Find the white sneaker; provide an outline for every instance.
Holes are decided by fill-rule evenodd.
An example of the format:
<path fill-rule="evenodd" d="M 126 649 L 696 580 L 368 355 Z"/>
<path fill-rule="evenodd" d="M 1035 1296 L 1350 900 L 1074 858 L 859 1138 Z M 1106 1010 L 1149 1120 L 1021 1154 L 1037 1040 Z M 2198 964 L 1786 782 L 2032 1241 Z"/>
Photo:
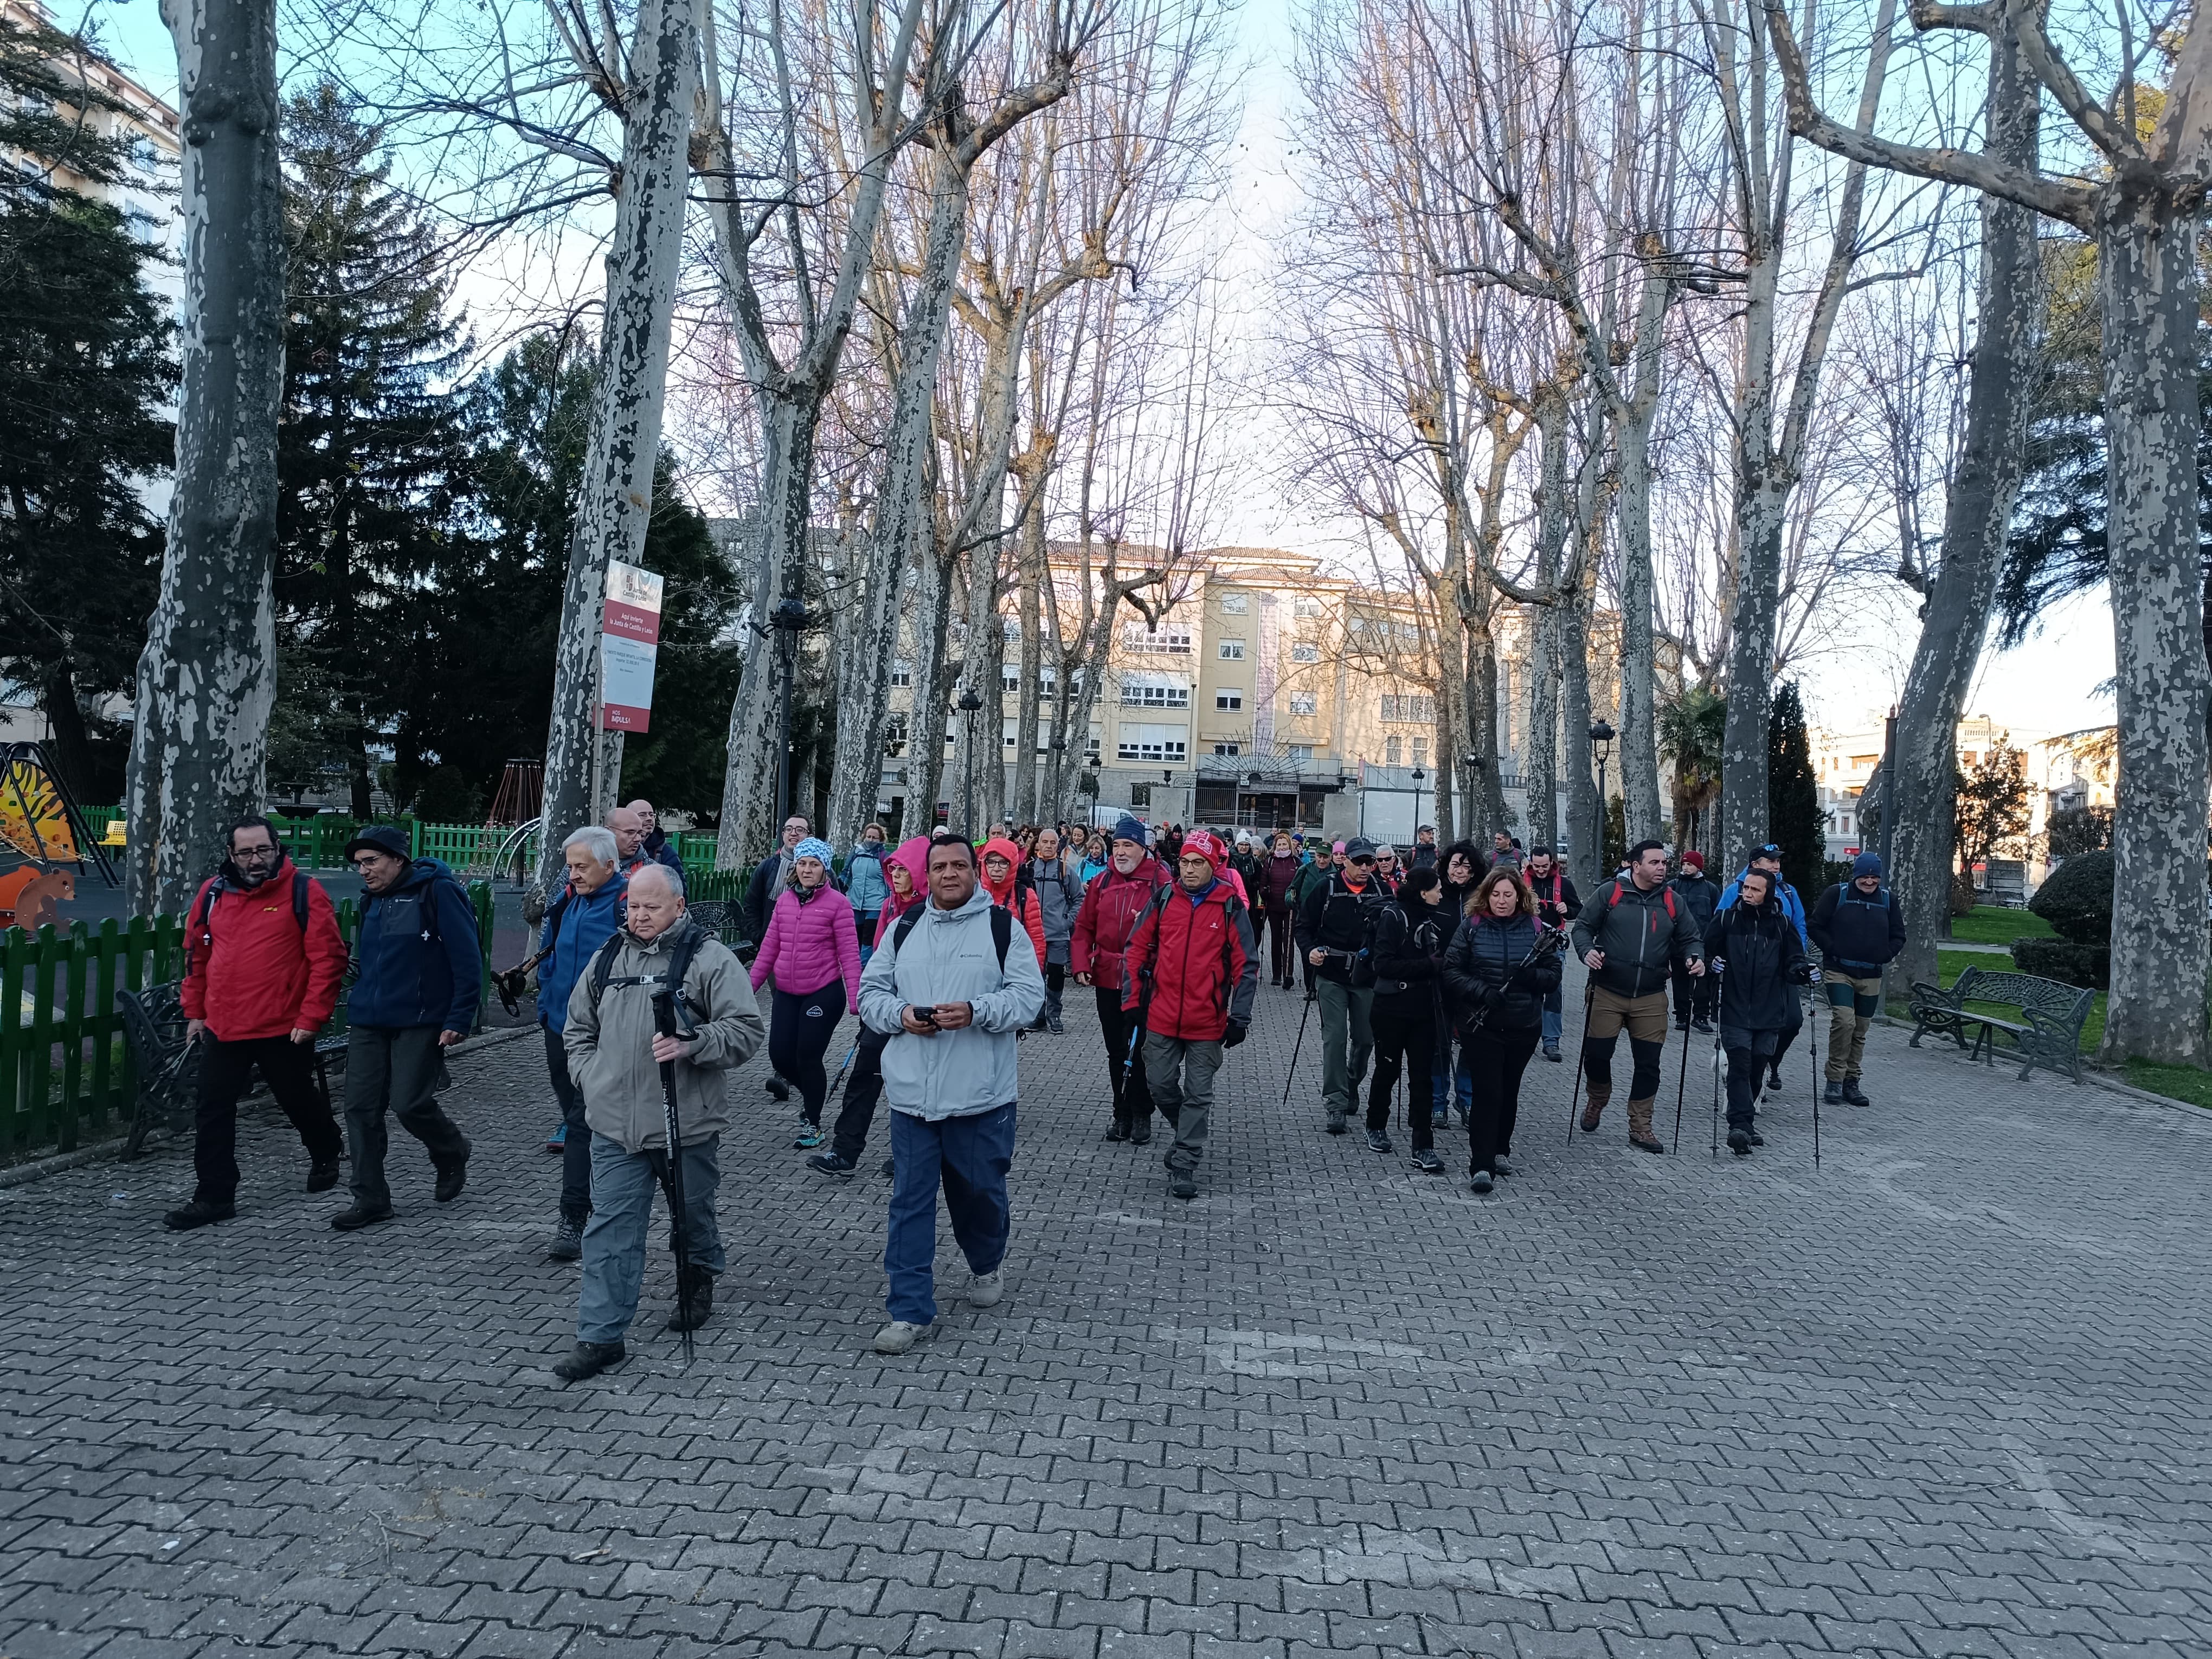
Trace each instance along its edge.
<path fill-rule="evenodd" d="M 966 1295 L 969 1304 L 978 1309 L 988 1309 L 999 1304 L 1004 1294 L 1003 1271 L 1002 1267 L 989 1273 L 972 1275 Z"/>
<path fill-rule="evenodd" d="M 887 1355 L 901 1355 L 908 1352 L 919 1342 L 933 1331 L 935 1323 L 921 1323 L 894 1320 L 883 1326 L 876 1334 L 873 1343 L 874 1352 Z"/>

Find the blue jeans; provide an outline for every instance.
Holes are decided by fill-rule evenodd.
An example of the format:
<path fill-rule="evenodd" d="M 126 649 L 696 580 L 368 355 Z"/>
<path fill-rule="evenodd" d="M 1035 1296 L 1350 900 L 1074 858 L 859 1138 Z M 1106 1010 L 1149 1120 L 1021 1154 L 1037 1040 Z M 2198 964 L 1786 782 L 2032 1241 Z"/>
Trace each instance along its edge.
<path fill-rule="evenodd" d="M 578 1322 L 579 1341 L 604 1344 L 621 1341 L 635 1316 L 644 1273 L 647 1233 L 661 1158 L 659 1152 L 628 1153 L 614 1139 L 593 1132 L 590 1136 L 592 1214 L 584 1232 Z M 686 1239 L 691 1265 L 718 1275 L 726 1264 L 715 1218 L 719 1136 L 682 1147 Z"/>
<path fill-rule="evenodd" d="M 1541 1041 L 1547 1048 L 1558 1046 L 1563 1032 L 1563 992 L 1559 987 L 1555 987 L 1545 994 L 1541 1015 Z M 1462 1100 L 1462 1111 L 1466 1108 Z"/>
<path fill-rule="evenodd" d="M 895 1179 L 889 1210 L 884 1264 L 889 1283 L 887 1306 L 890 1319 L 927 1325 L 938 1316 L 933 1291 L 937 1201 L 940 1182 L 954 1236 L 972 1272 L 980 1275 L 998 1270 L 1005 1255 L 1012 1222 L 1006 1184 L 1015 1139 L 1016 1105 L 1012 1102 L 984 1112 L 930 1121 L 895 1108 L 889 1115 Z"/>

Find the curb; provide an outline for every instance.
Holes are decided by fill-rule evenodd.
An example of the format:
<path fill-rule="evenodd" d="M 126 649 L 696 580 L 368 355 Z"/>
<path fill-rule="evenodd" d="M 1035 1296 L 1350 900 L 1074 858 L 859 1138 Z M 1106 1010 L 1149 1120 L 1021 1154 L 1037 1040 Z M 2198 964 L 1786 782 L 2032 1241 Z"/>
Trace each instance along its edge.
<path fill-rule="evenodd" d="M 124 1146 L 128 1137 L 120 1135 L 92 1145 L 0 1169 L 0 1191 L 27 1185 L 51 1176 L 116 1157 Z M 465 1058 L 485 1049 L 500 1047 L 529 1035 L 538 1029 L 534 1024 L 485 1030 L 446 1050 L 447 1059 Z M 334 1091 L 343 1099 L 343 1074 Z"/>
<path fill-rule="evenodd" d="M 2212 1109 L 2142 1089 L 2124 1082 L 2085 1060 L 2081 1080 L 2084 1084 L 2147 1103 L 2176 1110 L 2200 1121 L 2212 1121 Z M 1901 1030 L 1911 1030 L 1914 1022 L 1899 1019 L 1885 1012 L 1878 1018 L 1881 1023 Z"/>

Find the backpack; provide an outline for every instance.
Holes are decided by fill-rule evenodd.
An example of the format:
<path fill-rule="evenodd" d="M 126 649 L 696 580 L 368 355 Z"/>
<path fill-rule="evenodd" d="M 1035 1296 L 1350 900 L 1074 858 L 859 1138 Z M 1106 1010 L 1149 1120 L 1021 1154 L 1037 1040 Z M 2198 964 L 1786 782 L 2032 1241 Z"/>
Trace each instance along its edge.
<path fill-rule="evenodd" d="M 225 878 L 219 875 L 207 885 L 189 916 L 185 936 L 188 957 L 195 938 L 212 949 L 211 915 L 216 900 L 224 890 L 250 890 L 244 889 L 230 889 Z M 308 930 L 310 879 L 305 872 L 293 866 L 292 908 L 303 940 Z"/>
<path fill-rule="evenodd" d="M 1665 910 L 1671 921 L 1676 916 L 1676 907 L 1673 889 L 1670 884 L 1661 887 Z M 1608 911 L 1617 906 L 1622 897 L 1623 884 L 1616 878 L 1612 883 L 1607 905 Z"/>
<path fill-rule="evenodd" d="M 1224 967 L 1223 981 L 1224 1004 L 1234 991 L 1234 982 L 1229 975 L 1230 945 L 1235 937 L 1234 923 L 1239 915 L 1247 914 L 1247 908 L 1231 889 L 1224 892 L 1225 919 L 1231 925 L 1224 930 L 1223 951 Z M 1146 916 L 1154 919 L 1157 941 L 1158 918 L 1165 910 L 1168 901 L 1181 884 L 1171 881 L 1156 889 L 1137 925 L 1140 927 Z M 1144 1003 L 1148 1004 L 1150 990 L 1149 982 L 1143 994 Z M 1136 929 L 1133 927 L 1130 937 L 1133 942 Z"/>
<path fill-rule="evenodd" d="M 441 885 L 450 885 L 460 890 L 466 899 L 466 889 L 457 880 L 447 874 L 434 878 L 425 896 L 428 922 L 426 942 L 434 944 L 442 943 L 437 896 Z M 481 956 L 483 952 L 482 921 L 471 903 L 470 908 L 473 933 Z M 368 905 L 381 895 L 363 892 L 360 915 L 365 925 Z M 567 902 L 568 896 L 564 888 L 562 906 Z"/>
<path fill-rule="evenodd" d="M 589 967 L 592 1005 L 596 1010 L 605 989 L 611 985 L 624 987 L 665 982 L 670 986 L 680 1004 L 683 1000 L 682 988 L 700 945 L 710 936 L 705 928 L 695 923 L 686 927 L 672 950 L 665 975 L 627 975 L 618 980 L 612 977 L 614 948 L 621 942 L 622 932 L 618 929 L 595 952 Z"/>
<path fill-rule="evenodd" d="M 990 908 L 990 926 L 999 967 L 1003 976 L 1012 933 L 1013 919 L 1011 910 L 994 903 Z M 917 903 L 902 915 L 894 927 L 890 939 L 894 959 L 920 920 L 924 905 Z"/>

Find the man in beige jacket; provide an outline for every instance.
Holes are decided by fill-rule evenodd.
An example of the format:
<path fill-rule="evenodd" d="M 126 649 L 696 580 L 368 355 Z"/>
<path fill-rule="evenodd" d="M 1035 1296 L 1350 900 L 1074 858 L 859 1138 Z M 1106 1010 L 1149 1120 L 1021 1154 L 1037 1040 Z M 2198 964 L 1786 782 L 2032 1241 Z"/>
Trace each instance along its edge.
<path fill-rule="evenodd" d="M 581 1380 L 619 1364 L 641 1291 L 653 1189 L 665 1179 L 667 1149 L 660 1063 L 673 1060 L 685 1214 L 671 1221 L 684 1230 L 690 1274 L 688 1327 L 675 1315 L 669 1328 L 696 1328 L 711 1313 L 713 1279 L 726 1264 L 715 1217 L 720 1133 L 732 1121 L 726 1075 L 758 1049 L 765 1033 L 745 970 L 732 952 L 687 916 L 681 889 L 664 867 L 646 864 L 630 878 L 626 925 L 594 954 L 571 991 L 562 1038 L 572 1078 L 583 1097 L 591 1139 L 592 1215 L 583 1236 L 577 1344 L 552 1370 L 565 1382 Z M 677 1037 L 657 1034 L 653 996 L 680 983 Z"/>

